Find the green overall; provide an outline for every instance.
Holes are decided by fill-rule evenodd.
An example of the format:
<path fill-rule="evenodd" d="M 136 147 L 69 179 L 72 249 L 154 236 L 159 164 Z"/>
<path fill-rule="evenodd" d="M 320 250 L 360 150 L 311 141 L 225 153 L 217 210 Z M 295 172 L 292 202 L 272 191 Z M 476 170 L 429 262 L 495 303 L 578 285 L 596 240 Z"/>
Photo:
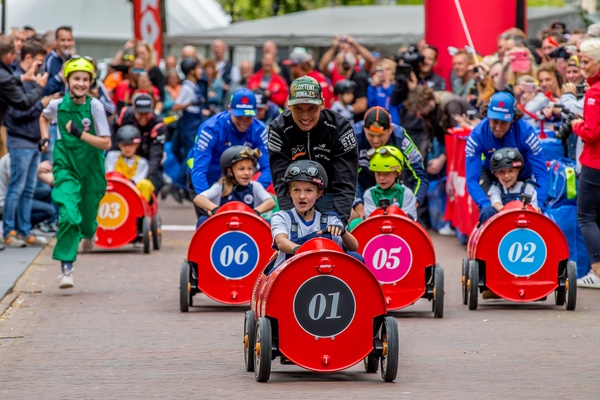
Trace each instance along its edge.
<path fill-rule="evenodd" d="M 105 194 L 106 183 L 103 151 L 85 142 L 69 133 L 65 127 L 70 120 L 85 132 L 95 135 L 96 133 L 91 111 L 91 99 L 88 95 L 85 103 L 80 105 L 74 104 L 67 94 L 58 108 L 57 115 L 57 121 L 60 138 L 56 140 L 54 151 L 54 162 L 53 169 L 55 186 L 52 192 L 52 197 L 59 210 L 57 241 L 53 252 L 52 259 L 72 262 L 76 260 L 77 252 L 80 239 L 93 237 L 97 227 L 97 215 L 99 203 Z"/>
<path fill-rule="evenodd" d="M 374 203 L 377 208 L 381 199 L 388 199 L 392 205 L 397 204 L 400 209 L 403 206 L 404 188 L 401 184 L 397 183 L 396 184 L 387 189 L 382 189 L 378 184 L 371 192 L 372 198 Z"/>

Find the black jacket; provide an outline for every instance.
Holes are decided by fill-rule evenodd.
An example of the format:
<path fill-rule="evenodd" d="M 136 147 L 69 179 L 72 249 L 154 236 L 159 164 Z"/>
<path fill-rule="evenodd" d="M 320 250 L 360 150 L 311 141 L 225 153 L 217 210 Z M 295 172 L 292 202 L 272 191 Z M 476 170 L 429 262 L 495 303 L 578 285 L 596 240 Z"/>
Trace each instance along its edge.
<path fill-rule="evenodd" d="M 14 77 L 9 67 L 0 61 L 0 124 L 3 122 L 7 109 L 10 106 L 18 110 L 26 110 L 32 107 L 36 102 L 42 98 L 43 94 L 43 88 L 35 83 L 32 89 L 26 93 L 22 89 L 20 80 Z"/>
<path fill-rule="evenodd" d="M 37 144 L 40 140 L 41 136 L 40 132 L 39 119 L 43 109 L 42 103 L 38 100 L 29 109 L 21 110 L 9 106 L 6 112 L 4 121 L 7 128 L 7 132 L 8 136 L 18 137 Z M 22 86 L 24 92 L 28 93 L 36 86 L 40 87 L 34 82 L 25 82 Z M 26 72 L 18 64 L 14 71 L 14 76 L 18 76 Z"/>
<path fill-rule="evenodd" d="M 307 159 L 316 161 L 323 165 L 328 175 L 328 185 L 327 192 L 333 196 L 333 211 L 339 215 L 343 223 L 347 224 L 354 199 L 356 189 L 358 169 L 358 155 L 356 135 L 349 121 L 340 115 L 328 109 L 322 111 L 316 127 L 308 132 L 300 130 L 293 120 L 290 109 L 286 110 L 269 125 L 269 136 L 268 141 L 269 157 L 272 179 L 279 202 L 280 209 L 286 210 L 294 207 L 283 181 L 284 174 L 287 168 L 293 161 Z"/>

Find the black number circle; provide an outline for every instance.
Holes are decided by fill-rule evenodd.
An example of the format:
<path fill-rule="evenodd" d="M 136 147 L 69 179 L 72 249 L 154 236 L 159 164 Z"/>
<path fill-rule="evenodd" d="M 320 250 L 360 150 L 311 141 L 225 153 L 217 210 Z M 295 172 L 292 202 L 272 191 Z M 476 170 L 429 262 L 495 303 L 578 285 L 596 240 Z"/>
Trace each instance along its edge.
<path fill-rule="evenodd" d="M 355 298 L 352 291 L 345 282 L 334 276 L 316 276 L 304 282 L 297 291 L 294 300 L 294 315 L 299 325 L 310 334 L 319 337 L 330 337 L 342 333 L 350 324 L 353 320 L 356 308 Z"/>

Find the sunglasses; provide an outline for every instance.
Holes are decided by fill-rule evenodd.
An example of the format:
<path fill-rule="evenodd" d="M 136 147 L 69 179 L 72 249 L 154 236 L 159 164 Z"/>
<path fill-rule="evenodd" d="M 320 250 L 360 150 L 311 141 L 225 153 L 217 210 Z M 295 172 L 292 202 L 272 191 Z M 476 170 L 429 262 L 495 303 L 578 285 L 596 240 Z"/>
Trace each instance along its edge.
<path fill-rule="evenodd" d="M 515 152 L 513 151 L 509 151 L 507 152 L 506 153 L 506 158 L 510 160 L 515 160 L 516 158 L 517 157 Z M 493 155 L 493 159 L 497 161 L 500 161 L 505 158 L 505 155 L 502 153 L 496 153 Z"/>
<path fill-rule="evenodd" d="M 142 74 L 146 72 L 147 71 L 143 68 L 139 69 L 140 68 L 133 68 L 132 71 L 134 74 Z"/>
<path fill-rule="evenodd" d="M 306 174 L 308 176 L 312 177 L 316 177 L 320 174 L 317 168 L 312 166 L 305 169 L 304 170 L 297 166 L 293 166 L 295 167 L 290 168 L 289 173 L 292 176 L 296 176 L 302 173 Z"/>
<path fill-rule="evenodd" d="M 86 56 L 76 55 L 72 55 L 70 58 L 70 60 L 84 59 L 92 63 L 94 62 L 94 59 L 92 57 Z"/>
<path fill-rule="evenodd" d="M 394 155 L 389 149 L 385 147 L 378 148 L 380 149 L 371 148 L 367 151 L 367 155 L 369 159 L 372 159 L 376 154 L 380 154 L 381 156 L 388 157 L 392 157 L 399 161 L 401 165 L 404 165 L 404 160 Z"/>
<path fill-rule="evenodd" d="M 257 159 L 261 157 L 262 153 L 260 149 L 253 149 L 249 147 L 245 147 L 244 149 L 240 151 L 239 156 L 242 158 L 248 158 L 253 157 Z"/>

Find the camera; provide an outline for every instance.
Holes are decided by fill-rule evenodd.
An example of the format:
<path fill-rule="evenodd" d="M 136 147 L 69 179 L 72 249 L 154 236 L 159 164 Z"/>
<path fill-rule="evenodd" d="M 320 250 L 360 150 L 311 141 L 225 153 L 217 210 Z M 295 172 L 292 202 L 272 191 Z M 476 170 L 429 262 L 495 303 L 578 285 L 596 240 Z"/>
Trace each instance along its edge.
<path fill-rule="evenodd" d="M 418 75 L 419 68 L 419 64 L 425 60 L 424 56 L 420 54 L 416 46 L 412 45 L 405 52 L 396 56 L 396 60 L 399 64 L 396 70 L 396 81 L 405 79 L 409 76 L 410 72 L 414 72 Z"/>
<path fill-rule="evenodd" d="M 563 123 L 555 134 L 555 137 L 563 141 L 564 142 L 572 133 L 572 127 L 571 122 L 576 119 L 578 119 L 578 116 L 572 113 L 568 113 Z"/>
<path fill-rule="evenodd" d="M 585 85 L 583 84 L 576 84 L 576 95 L 577 99 L 580 99 L 584 97 L 585 95 L 585 90 L 586 92 Z"/>
<path fill-rule="evenodd" d="M 467 118 L 471 121 L 475 119 L 477 113 L 476 110 L 467 110 L 466 113 Z"/>

